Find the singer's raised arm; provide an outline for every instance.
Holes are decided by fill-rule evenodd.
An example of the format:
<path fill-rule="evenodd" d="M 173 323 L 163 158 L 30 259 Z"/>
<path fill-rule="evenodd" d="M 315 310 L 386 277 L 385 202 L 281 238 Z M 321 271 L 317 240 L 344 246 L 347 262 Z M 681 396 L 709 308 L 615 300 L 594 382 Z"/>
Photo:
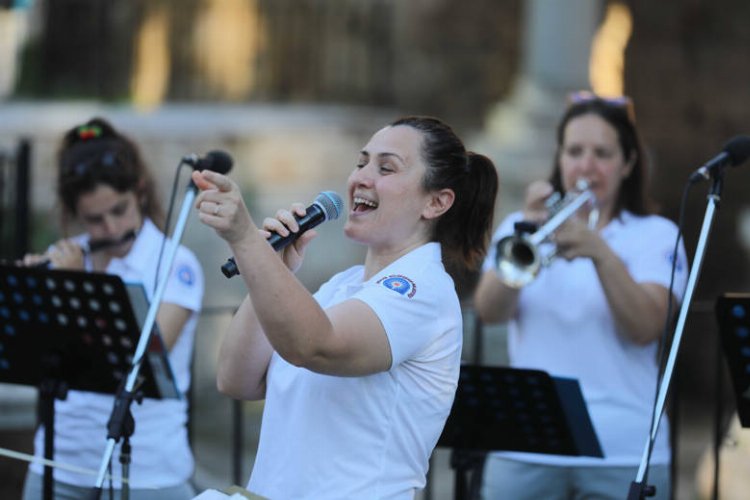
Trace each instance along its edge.
<path fill-rule="evenodd" d="M 264 399 L 266 390 L 266 374 L 273 349 L 261 328 L 249 297 L 246 296 L 232 320 L 230 326 L 223 336 L 219 353 L 220 362 L 217 368 L 217 387 L 219 391 L 236 399 L 251 400 Z"/>
<path fill-rule="evenodd" d="M 240 392 L 257 395 L 256 386 L 261 384 L 255 367 L 245 367 L 249 358 L 257 361 L 254 349 L 265 344 L 258 336 L 261 330 L 275 351 L 289 363 L 320 373 L 350 376 L 371 374 L 388 369 L 391 362 L 390 348 L 382 325 L 373 310 L 362 302 L 350 300 L 325 311 L 291 271 L 298 268 L 307 245 L 315 235 L 309 231 L 283 250 L 281 260 L 266 240 L 270 229 L 280 230 L 280 222 L 293 232 L 299 229 L 290 211 L 280 211 L 278 220 L 266 222 L 267 229 L 260 230 L 249 215 L 236 184 L 227 177 L 210 171 L 193 173 L 193 180 L 202 191 L 196 200 L 201 221 L 214 228 L 229 244 L 248 290 L 248 299 L 243 304 L 243 309 L 235 316 L 222 348 L 220 386 L 234 392 L 227 379 L 230 373 L 241 374 L 241 378 L 252 376 L 251 388 L 245 387 L 246 381 L 240 382 Z M 299 204 L 296 209 L 305 209 Z"/>

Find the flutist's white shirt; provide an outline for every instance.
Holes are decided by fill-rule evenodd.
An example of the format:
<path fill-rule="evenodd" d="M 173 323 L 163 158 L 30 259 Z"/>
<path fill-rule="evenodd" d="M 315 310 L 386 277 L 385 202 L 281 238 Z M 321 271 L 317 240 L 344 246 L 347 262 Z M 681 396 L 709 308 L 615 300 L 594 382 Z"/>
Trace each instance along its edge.
<path fill-rule="evenodd" d="M 191 477 L 194 465 L 187 439 L 187 402 L 184 395 L 190 383 L 190 367 L 197 316 L 201 308 L 204 284 L 202 270 L 194 254 L 185 247 L 179 246 L 161 303 L 173 303 L 194 311 L 168 357 L 183 399 L 159 400 L 145 399 L 142 404 L 132 404 L 132 412 L 135 422 L 135 433 L 131 439 L 132 451 L 132 463 L 130 467 L 130 488 L 155 488 L 173 486 L 183 483 Z M 55 402 L 55 460 L 98 472 L 107 442 L 107 423 L 113 407 L 113 396 L 81 391 L 70 391 L 66 400 Z M 118 275 L 126 282 L 142 282 L 149 299 L 154 291 L 154 278 L 163 235 L 148 218 L 138 234 L 131 250 L 124 258 L 111 260 L 106 273 Z M 97 476 L 79 474 L 62 469 L 55 469 L 55 480 L 83 487 L 94 487 Z M 35 437 L 35 454 L 42 458 L 44 434 L 40 428 Z M 119 444 L 113 456 L 113 475 L 120 477 Z M 31 467 L 38 475 L 44 472 L 40 465 L 33 463 Z M 82 244 L 88 238 L 83 235 L 78 238 Z M 119 480 L 113 486 L 120 488 Z"/>
<path fill-rule="evenodd" d="M 513 367 L 541 369 L 553 375 L 578 379 L 604 453 L 604 459 L 504 452 L 503 456 L 534 462 L 563 465 L 639 465 L 648 435 L 657 382 L 657 341 L 645 346 L 635 345 L 619 334 L 594 266 L 590 259 L 576 259 L 569 261 L 557 257 L 549 267 L 543 268 L 536 279 L 521 290 L 517 312 L 509 324 L 509 351 Z M 671 221 L 659 216 L 638 217 L 628 212 L 624 212 L 601 230 L 601 236 L 624 263 L 632 278 L 638 283 L 654 283 L 669 288 L 673 251 L 678 230 Z M 669 428 L 665 417 L 661 422 L 651 462 L 655 464 L 669 464 Z M 484 265 L 485 270 L 494 268 L 496 243 L 501 237 L 512 233 L 514 223 L 522 218 L 520 212 L 509 215 L 497 230 Z M 688 268 L 684 247 L 680 244 L 673 293 L 678 300 L 682 299 L 687 282 Z"/>

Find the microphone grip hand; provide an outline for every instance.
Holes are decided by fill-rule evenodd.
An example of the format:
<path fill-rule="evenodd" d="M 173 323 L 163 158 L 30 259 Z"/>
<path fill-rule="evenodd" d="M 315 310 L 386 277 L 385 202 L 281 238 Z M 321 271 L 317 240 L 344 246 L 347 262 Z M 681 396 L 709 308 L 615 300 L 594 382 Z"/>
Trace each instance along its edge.
<path fill-rule="evenodd" d="M 280 251 L 294 244 L 283 253 L 282 257 L 285 263 L 292 272 L 296 271 L 301 264 L 305 246 L 316 236 L 316 232 L 311 230 L 326 220 L 335 220 L 343 210 L 343 202 L 337 193 L 330 191 L 325 191 L 320 193 L 313 203 L 306 208 L 302 205 L 297 203 L 293 204 L 290 210 L 280 210 L 274 218 L 266 218 L 263 225 L 263 230 L 268 238 L 268 242 L 274 250 Z M 230 258 L 221 268 L 222 272 L 228 279 L 240 273 L 234 258 Z"/>
<path fill-rule="evenodd" d="M 294 249 L 295 253 L 290 252 L 283 258 L 291 270 L 295 271 L 301 263 L 302 255 L 302 248 L 314 237 L 316 233 L 307 234 L 315 227 L 327 219 L 324 213 L 317 205 L 312 205 L 306 208 L 300 204 L 295 204 L 290 211 L 279 211 L 276 218 L 266 218 L 264 222 L 264 230 L 266 234 L 270 233 L 267 240 L 274 250 L 278 252 L 283 250 L 302 238 L 300 248 Z M 233 256 L 221 266 L 221 270 L 225 277 L 230 278 L 241 273 Z M 297 226 L 297 230 L 293 232 L 287 229 L 288 235 L 282 236 L 279 232 L 282 226 L 288 227 L 293 218 Z"/>

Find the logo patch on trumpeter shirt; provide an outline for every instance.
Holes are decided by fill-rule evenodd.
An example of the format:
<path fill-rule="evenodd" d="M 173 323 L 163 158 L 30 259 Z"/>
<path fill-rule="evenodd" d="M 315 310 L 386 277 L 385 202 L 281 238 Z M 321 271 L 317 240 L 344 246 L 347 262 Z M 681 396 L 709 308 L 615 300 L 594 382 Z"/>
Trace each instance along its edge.
<path fill-rule="evenodd" d="M 188 265 L 184 264 L 178 268 L 177 272 L 177 276 L 180 282 L 191 287 L 195 280 L 195 276 L 193 270 Z"/>
<path fill-rule="evenodd" d="M 677 261 L 676 270 L 678 272 L 682 272 L 684 268 L 684 263 L 682 258 L 678 257 Z M 666 254 L 666 259 L 672 266 L 674 259 L 674 254 L 672 250 L 669 250 Z"/>
<path fill-rule="evenodd" d="M 389 275 L 391 276 L 384 277 L 378 280 L 377 283 L 382 285 L 389 289 L 397 292 L 410 298 L 415 295 L 417 288 L 415 283 L 408 278 L 402 275 Z"/>

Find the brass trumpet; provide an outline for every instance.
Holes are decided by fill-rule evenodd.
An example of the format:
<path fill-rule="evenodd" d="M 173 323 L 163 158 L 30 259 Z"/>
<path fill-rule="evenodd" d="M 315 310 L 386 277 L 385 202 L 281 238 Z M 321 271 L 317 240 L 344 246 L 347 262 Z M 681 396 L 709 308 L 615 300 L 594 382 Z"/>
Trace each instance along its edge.
<path fill-rule="evenodd" d="M 595 197 L 586 180 L 581 179 L 576 183 L 577 193 L 568 193 L 564 198 L 558 200 L 550 210 L 552 214 L 544 224 L 534 231 L 534 224 L 523 221 L 516 223 L 514 234 L 503 238 L 496 245 L 496 270 L 501 281 L 509 287 L 519 289 L 533 281 L 543 265 L 548 265 L 556 253 L 556 248 L 551 254 L 543 255 L 539 247 L 554 231 L 586 204 L 595 202 Z M 590 229 L 595 228 L 598 221 L 598 210 L 594 207 L 589 214 L 588 225 Z"/>

